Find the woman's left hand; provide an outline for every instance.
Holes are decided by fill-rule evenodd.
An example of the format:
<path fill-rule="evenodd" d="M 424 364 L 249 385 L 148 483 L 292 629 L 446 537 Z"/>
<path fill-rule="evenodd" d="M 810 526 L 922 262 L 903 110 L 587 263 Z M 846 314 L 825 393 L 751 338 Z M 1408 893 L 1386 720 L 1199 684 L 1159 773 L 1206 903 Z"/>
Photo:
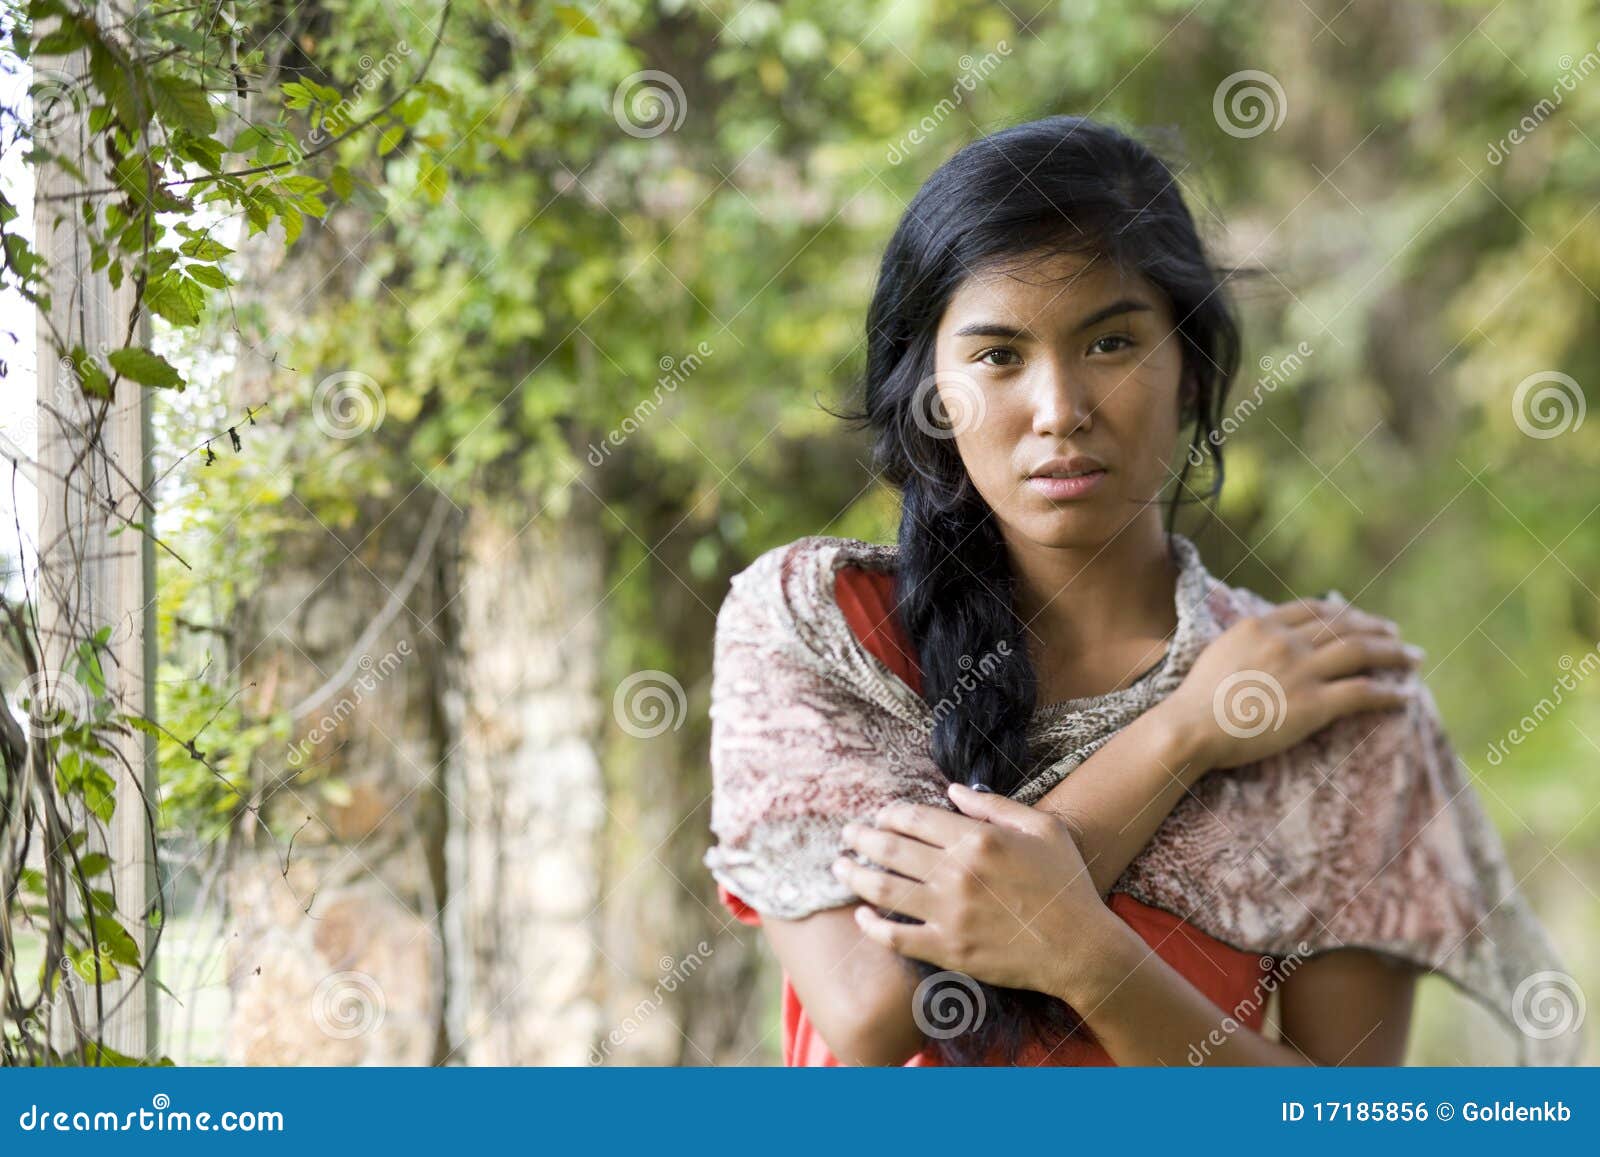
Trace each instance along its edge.
<path fill-rule="evenodd" d="M 1100 896 L 1068 827 L 1059 817 L 1001 796 L 952 785 L 948 794 L 962 815 L 927 805 L 893 803 L 880 810 L 872 827 L 852 823 L 843 830 L 847 846 L 883 869 L 861 865 L 844 856 L 834 863 L 835 874 L 866 902 L 854 912 L 864 934 L 907 957 L 966 973 L 987 983 L 1063 996 L 1102 932 L 1117 921 Z M 922 925 L 899 923 L 877 914 L 873 905 L 922 920 Z"/>

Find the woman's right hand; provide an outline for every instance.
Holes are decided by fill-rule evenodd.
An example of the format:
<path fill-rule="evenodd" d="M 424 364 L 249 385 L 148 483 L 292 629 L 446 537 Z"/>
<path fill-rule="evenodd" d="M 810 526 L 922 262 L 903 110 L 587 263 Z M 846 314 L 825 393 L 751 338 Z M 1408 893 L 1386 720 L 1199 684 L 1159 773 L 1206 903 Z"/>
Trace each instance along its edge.
<path fill-rule="evenodd" d="M 1201 769 L 1230 768 L 1257 761 L 1287 749 L 1339 717 L 1359 711 L 1400 707 L 1409 699 L 1405 690 L 1367 674 L 1373 668 L 1413 668 L 1423 656 L 1422 650 L 1400 640 L 1396 624 L 1342 603 L 1304 598 L 1236 622 L 1205 647 L 1179 688 L 1156 708 L 1170 714 L 1169 722 L 1191 741 Z"/>

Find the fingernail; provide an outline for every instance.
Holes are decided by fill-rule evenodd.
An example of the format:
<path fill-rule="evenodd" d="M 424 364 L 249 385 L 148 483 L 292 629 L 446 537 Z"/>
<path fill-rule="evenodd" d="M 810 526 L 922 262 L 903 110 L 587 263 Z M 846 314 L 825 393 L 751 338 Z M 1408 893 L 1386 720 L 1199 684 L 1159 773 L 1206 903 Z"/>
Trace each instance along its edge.
<path fill-rule="evenodd" d="M 989 793 L 993 793 L 993 789 L 987 785 L 980 782 L 975 782 L 966 786 L 974 792 Z"/>
<path fill-rule="evenodd" d="M 830 868 L 831 872 L 837 876 L 842 876 L 846 870 L 844 861 L 841 859 L 833 862 Z"/>
<path fill-rule="evenodd" d="M 858 825 L 854 821 L 845 823 L 842 829 L 842 836 L 847 841 L 853 841 L 859 831 Z"/>
<path fill-rule="evenodd" d="M 1425 652 L 1422 648 L 1412 644 L 1405 644 L 1405 653 L 1412 658 L 1416 660 L 1420 660 L 1425 656 Z"/>

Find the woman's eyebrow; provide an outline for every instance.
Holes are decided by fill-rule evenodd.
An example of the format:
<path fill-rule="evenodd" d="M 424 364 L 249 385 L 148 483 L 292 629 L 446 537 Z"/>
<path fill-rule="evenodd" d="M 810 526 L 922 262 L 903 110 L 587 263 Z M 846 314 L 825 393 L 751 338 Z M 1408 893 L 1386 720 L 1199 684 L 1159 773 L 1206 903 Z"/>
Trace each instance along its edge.
<path fill-rule="evenodd" d="M 1076 334 L 1094 326 L 1111 317 L 1134 312 L 1147 312 L 1152 310 L 1152 306 L 1145 302 L 1129 298 L 1123 298 L 1095 311 L 1079 322 L 1072 332 Z"/>
<path fill-rule="evenodd" d="M 1035 340 L 1034 335 L 1028 329 L 996 322 L 970 322 L 954 331 L 953 337 L 976 336 Z M 1133 299 L 1121 299 L 1094 311 L 1079 322 L 1070 333 L 1076 334 L 1088 329 L 1112 317 L 1127 313 L 1151 311 L 1152 307 L 1147 303 Z"/>

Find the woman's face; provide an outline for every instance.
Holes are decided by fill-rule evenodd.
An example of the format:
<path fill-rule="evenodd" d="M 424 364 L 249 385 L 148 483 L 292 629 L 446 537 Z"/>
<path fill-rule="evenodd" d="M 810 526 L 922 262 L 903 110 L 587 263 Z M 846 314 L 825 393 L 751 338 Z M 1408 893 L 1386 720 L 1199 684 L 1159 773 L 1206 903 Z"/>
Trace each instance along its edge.
<path fill-rule="evenodd" d="M 1159 507 L 1150 504 L 1171 480 L 1178 435 L 1182 348 L 1165 295 L 1139 275 L 1125 276 L 1104 259 L 1058 253 L 1026 265 L 1018 260 L 968 277 L 952 298 L 937 328 L 935 385 L 968 475 L 1008 533 L 1043 546 L 1086 547 L 1108 542 L 1140 516 L 1159 518 Z M 1103 473 L 1077 482 L 1050 482 L 1031 477 L 1049 460 L 1079 457 L 1092 458 Z M 1056 473 L 1075 469 L 1057 460 Z"/>

